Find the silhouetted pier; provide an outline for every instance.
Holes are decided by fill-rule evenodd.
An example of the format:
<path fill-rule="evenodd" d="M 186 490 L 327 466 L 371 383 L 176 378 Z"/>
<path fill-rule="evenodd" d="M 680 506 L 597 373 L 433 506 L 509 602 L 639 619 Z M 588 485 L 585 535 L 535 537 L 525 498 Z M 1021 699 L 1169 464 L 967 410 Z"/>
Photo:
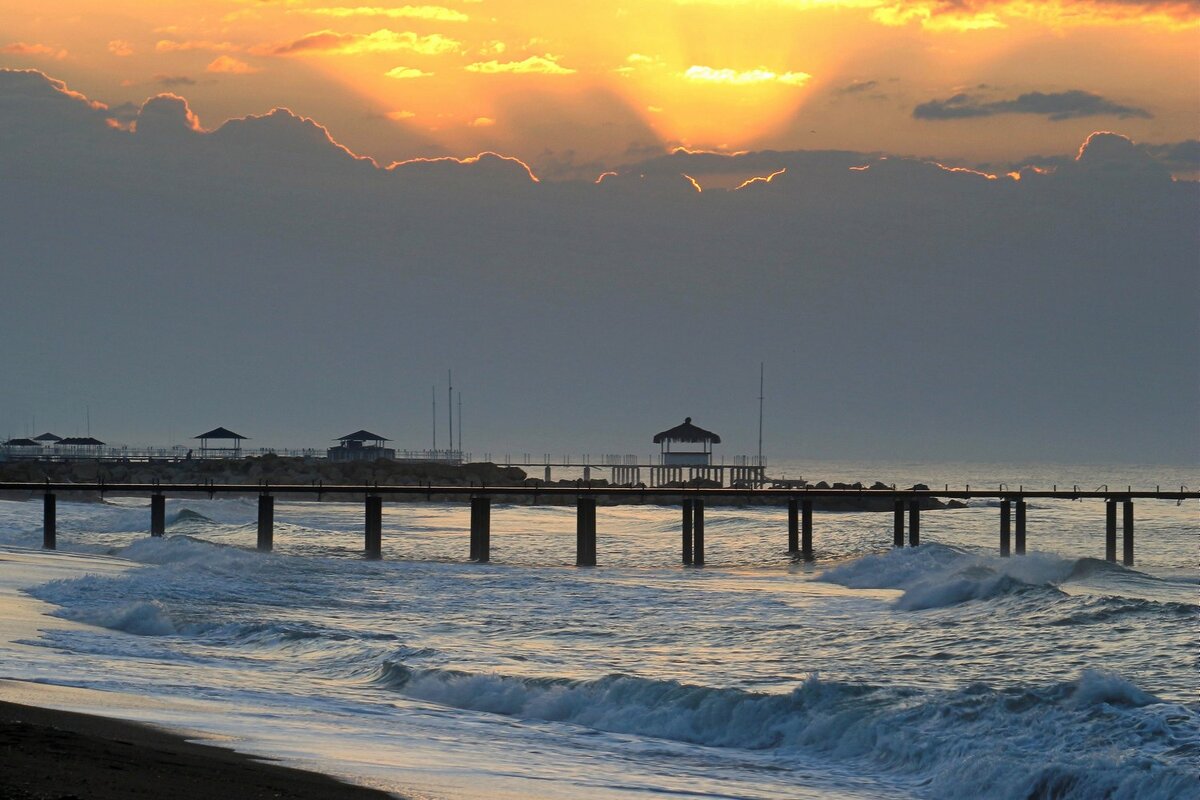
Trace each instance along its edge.
<path fill-rule="evenodd" d="M 597 565 L 597 499 L 602 498 L 628 503 L 654 503 L 681 506 L 681 555 L 683 564 L 699 566 L 705 564 L 704 513 L 706 498 L 764 498 L 787 507 L 786 524 L 788 553 L 805 560 L 814 559 L 813 501 L 825 498 L 891 499 L 893 506 L 893 546 L 904 547 L 906 530 L 908 546 L 920 545 L 922 501 L 932 499 L 993 499 L 999 501 L 999 549 L 1002 556 L 1013 554 L 1022 555 L 1027 550 L 1027 499 L 1105 500 L 1105 559 L 1117 561 L 1117 516 L 1121 506 L 1122 562 L 1134 565 L 1134 500 L 1200 500 L 1200 491 L 1142 490 L 1081 490 L 1076 486 L 1063 490 L 987 489 L 885 489 L 641 488 L 574 486 L 401 486 L 297 484 L 173 484 L 47 483 L 0 483 L 0 492 L 25 492 L 44 496 L 44 549 L 57 549 L 56 493 L 67 491 L 150 496 L 150 532 L 153 537 L 165 535 L 165 496 L 170 495 L 258 495 L 257 549 L 267 551 L 273 549 L 275 495 L 312 496 L 319 500 L 327 496 L 364 495 L 364 551 L 369 558 L 382 558 L 382 508 L 385 498 L 431 499 L 435 496 L 471 499 L 469 560 L 480 562 L 490 561 L 491 506 L 494 498 L 574 498 L 577 511 L 576 565 Z"/>

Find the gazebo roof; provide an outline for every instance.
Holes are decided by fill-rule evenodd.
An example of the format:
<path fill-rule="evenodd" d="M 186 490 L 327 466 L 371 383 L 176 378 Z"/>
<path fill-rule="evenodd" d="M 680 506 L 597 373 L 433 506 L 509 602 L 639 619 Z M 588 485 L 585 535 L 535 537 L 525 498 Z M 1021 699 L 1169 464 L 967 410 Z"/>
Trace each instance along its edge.
<path fill-rule="evenodd" d="M 657 434 L 653 437 L 653 443 L 657 444 L 667 441 L 690 443 L 708 442 L 715 443 L 721 443 L 720 436 L 692 424 L 691 418 L 687 416 L 683 424 Z"/>
<path fill-rule="evenodd" d="M 26 438 L 15 438 L 7 440 L 3 443 L 5 446 L 24 447 L 39 446 L 39 443 L 33 440 Z"/>
<path fill-rule="evenodd" d="M 38 436 L 34 437 L 34 441 L 41 442 L 58 442 L 62 441 L 62 438 L 50 432 L 46 432 Z"/>
<path fill-rule="evenodd" d="M 338 438 L 336 441 L 391 441 L 387 438 L 362 429 L 355 432 Z"/>
<path fill-rule="evenodd" d="M 218 427 L 208 432 L 192 437 L 195 439 L 219 439 L 242 440 L 250 438 L 236 433 L 224 427 Z"/>
<path fill-rule="evenodd" d="M 59 444 L 71 446 L 102 446 L 106 443 L 92 437 L 69 437 L 59 440 Z"/>

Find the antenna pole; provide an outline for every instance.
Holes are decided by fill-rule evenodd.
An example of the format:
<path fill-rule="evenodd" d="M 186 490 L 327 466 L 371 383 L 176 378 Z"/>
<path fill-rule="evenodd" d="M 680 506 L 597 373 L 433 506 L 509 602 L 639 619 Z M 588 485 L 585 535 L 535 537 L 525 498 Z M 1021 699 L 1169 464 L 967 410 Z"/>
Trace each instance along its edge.
<path fill-rule="evenodd" d="M 457 394 L 458 410 L 458 450 L 461 456 L 462 450 L 462 421 L 461 417 L 462 411 L 462 403 L 461 390 Z"/>
<path fill-rule="evenodd" d="M 433 424 L 432 431 L 433 438 L 432 445 L 432 449 L 436 455 L 437 445 L 437 425 L 436 402 L 436 386 L 431 387 L 432 407 L 432 420 Z"/>
<path fill-rule="evenodd" d="M 760 385 L 759 406 L 758 454 L 758 465 L 762 466 L 763 450 L 763 424 L 764 380 L 765 366 L 764 362 L 760 362 Z"/>
<path fill-rule="evenodd" d="M 452 377 L 450 369 L 448 371 L 448 403 L 449 439 L 448 446 L 449 450 L 454 450 L 454 420 L 453 397 Z"/>

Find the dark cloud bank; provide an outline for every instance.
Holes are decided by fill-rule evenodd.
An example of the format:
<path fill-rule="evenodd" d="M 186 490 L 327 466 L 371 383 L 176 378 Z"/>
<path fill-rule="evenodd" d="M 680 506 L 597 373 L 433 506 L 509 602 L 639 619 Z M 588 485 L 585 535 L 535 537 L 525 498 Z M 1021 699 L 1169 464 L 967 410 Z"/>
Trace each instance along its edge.
<path fill-rule="evenodd" d="M 1135 118 L 1150 119 L 1153 115 L 1144 109 L 1120 104 L 1081 89 L 1055 93 L 1031 92 L 1019 95 L 1016 99 L 990 101 L 965 93 L 960 93 L 944 100 L 933 100 L 917 105 L 913 111 L 914 118 L 928 120 L 946 120 L 987 117 L 1003 114 L 1022 114 L 1044 116 L 1054 122 L 1096 116 L 1112 116 L 1120 119 Z"/>
<path fill-rule="evenodd" d="M 202 131 L 180 98 L 159 96 L 139 111 L 133 132 L 112 126 L 108 111 L 34 73 L 0 73 L 0 277 L 4 432 L 20 432 L 31 414 L 61 431 L 88 402 L 96 435 L 136 440 L 176 439 L 222 423 L 270 444 L 309 444 L 366 425 L 413 447 L 428 444 L 429 388 L 451 365 L 464 392 L 466 447 L 479 451 L 649 452 L 649 435 L 688 416 L 722 434 L 728 454 L 754 450 L 758 361 L 768 362 L 767 452 L 800 456 L 1197 462 L 1200 452 L 1200 272 L 1197 268 L 1197 184 L 1172 181 L 1164 167 L 1119 135 L 1098 135 L 1053 173 L 994 179 L 918 161 L 842 152 L 753 153 L 739 158 L 681 153 L 631 165 L 600 183 L 534 183 L 521 163 L 487 155 L 471 163 L 415 162 L 384 170 L 343 150 L 317 125 L 280 111 Z M 783 169 L 787 172 L 735 192 L 697 192 L 682 174 Z"/>

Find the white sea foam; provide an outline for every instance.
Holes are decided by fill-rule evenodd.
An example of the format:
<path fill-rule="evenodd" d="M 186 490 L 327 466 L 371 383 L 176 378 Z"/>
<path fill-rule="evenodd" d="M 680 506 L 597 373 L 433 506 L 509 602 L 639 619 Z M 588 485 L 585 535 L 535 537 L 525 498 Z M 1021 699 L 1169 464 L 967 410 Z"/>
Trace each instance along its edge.
<path fill-rule="evenodd" d="M 1195 769 L 1200 766 L 1200 714 L 1181 705 L 1167 705 L 1116 675 L 1086 670 L 1075 682 L 1004 692 L 978 684 L 950 693 L 925 693 L 827 681 L 812 676 L 789 694 L 773 695 L 614 675 L 595 681 L 530 679 L 444 670 L 415 669 L 389 662 L 379 676 L 379 682 L 411 697 L 460 708 L 693 743 L 710 747 L 810 751 L 841 759 L 863 759 L 882 768 L 919 777 L 937 797 L 1050 798 L 1065 800 L 1099 797 L 1178 798 L 1195 786 Z M 1131 756 L 1127 753 L 1162 748 L 1165 739 L 1181 755 Z M 1109 743 L 1103 752 L 1083 746 L 1100 738 Z"/>
<path fill-rule="evenodd" d="M 1057 585 L 1073 577 L 1080 561 L 1042 553 L 1031 553 L 1021 558 L 1007 559 L 968 552 L 942 545 L 929 544 L 916 548 L 897 548 L 886 553 L 867 556 L 828 570 L 816 579 L 853 588 L 886 588 L 903 589 L 903 594 L 894 602 L 897 608 L 911 611 L 951 606 L 974 600 L 982 600 L 1034 590 L 1057 592 Z"/>

